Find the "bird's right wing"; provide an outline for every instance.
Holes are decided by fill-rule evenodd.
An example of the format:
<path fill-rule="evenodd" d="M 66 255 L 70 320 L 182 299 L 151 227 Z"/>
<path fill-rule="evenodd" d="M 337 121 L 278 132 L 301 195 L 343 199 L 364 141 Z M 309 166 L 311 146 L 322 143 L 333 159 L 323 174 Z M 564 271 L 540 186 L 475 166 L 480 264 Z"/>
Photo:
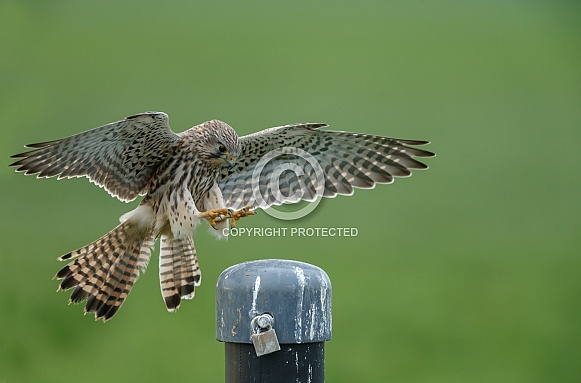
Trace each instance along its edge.
<path fill-rule="evenodd" d="M 148 184 L 156 167 L 165 158 L 179 137 L 170 129 L 167 114 L 159 112 L 147 112 L 128 117 L 123 120 L 106 125 L 59 140 L 26 145 L 33 150 L 11 156 L 20 159 L 10 165 L 27 174 L 37 174 L 37 177 L 49 177 L 68 178 L 85 176 L 92 182 L 104 188 L 113 196 L 123 201 L 131 201 L 147 191 Z"/>

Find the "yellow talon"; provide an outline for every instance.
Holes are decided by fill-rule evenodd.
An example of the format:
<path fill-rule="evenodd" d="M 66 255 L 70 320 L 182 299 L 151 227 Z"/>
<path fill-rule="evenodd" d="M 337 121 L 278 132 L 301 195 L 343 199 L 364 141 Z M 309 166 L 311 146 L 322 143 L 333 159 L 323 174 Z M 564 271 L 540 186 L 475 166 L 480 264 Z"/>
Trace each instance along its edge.
<path fill-rule="evenodd" d="M 256 214 L 256 213 L 253 206 L 247 206 L 237 211 L 230 214 L 231 220 L 232 218 L 231 227 L 234 228 L 236 227 L 236 222 L 241 218 Z"/>
<path fill-rule="evenodd" d="M 225 209 L 214 209 L 201 213 L 200 217 L 204 218 L 208 218 L 210 224 L 214 229 L 218 229 L 216 227 L 216 221 L 215 221 L 217 218 L 228 217 L 232 214 L 231 213 L 228 209 L 223 208 Z"/>
<path fill-rule="evenodd" d="M 234 211 L 230 209 L 214 209 L 201 213 L 199 217 L 207 218 L 211 226 L 215 229 L 217 229 L 216 224 L 216 218 L 221 220 L 225 218 L 228 219 L 228 218 L 232 219 L 231 225 L 232 229 L 236 227 L 236 222 L 241 218 L 246 217 L 252 215 L 256 215 L 256 211 L 254 210 L 254 206 L 247 206 L 237 211 Z"/>

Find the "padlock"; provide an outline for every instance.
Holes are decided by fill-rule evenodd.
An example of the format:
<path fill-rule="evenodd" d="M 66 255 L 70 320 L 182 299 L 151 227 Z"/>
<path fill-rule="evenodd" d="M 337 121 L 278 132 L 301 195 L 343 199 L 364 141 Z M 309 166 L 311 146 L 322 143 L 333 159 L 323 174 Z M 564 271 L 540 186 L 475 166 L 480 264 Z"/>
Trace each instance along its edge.
<path fill-rule="evenodd" d="M 252 333 L 251 337 L 256 353 L 258 357 L 275 352 L 280 350 L 280 346 L 274 329 L 272 326 L 273 318 L 267 314 L 263 314 L 262 316 L 256 317 L 251 321 Z"/>

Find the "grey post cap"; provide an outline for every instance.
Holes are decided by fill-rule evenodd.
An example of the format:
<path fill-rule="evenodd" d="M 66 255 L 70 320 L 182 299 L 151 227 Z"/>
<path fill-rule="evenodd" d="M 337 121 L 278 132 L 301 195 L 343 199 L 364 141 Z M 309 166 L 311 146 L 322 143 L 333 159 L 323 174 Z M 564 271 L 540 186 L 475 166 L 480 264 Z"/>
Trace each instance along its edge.
<path fill-rule="evenodd" d="M 235 343 L 252 343 L 250 323 L 255 316 L 265 313 L 271 314 L 274 318 L 274 328 L 280 344 L 310 343 L 330 340 L 332 323 L 331 314 L 331 283 L 327 275 L 321 268 L 302 262 L 287 260 L 270 259 L 242 263 L 233 266 L 222 272 L 218 279 L 216 289 L 216 337 L 219 341 Z"/>

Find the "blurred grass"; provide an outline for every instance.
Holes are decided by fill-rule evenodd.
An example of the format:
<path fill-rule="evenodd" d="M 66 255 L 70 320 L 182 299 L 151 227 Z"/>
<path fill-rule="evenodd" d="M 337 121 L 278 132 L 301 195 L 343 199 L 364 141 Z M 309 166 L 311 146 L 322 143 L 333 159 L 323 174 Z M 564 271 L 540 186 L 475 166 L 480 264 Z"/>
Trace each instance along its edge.
<path fill-rule="evenodd" d="M 273 257 L 296 259 L 324 267 L 333 282 L 333 340 L 327 344 L 327 381 L 469 382 L 575 382 L 580 380 L 580 214 L 577 142 L 581 139 L 581 11 L 577 2 L 503 1 L 466 3 L 457 1 L 274 3 L 220 1 L 204 4 L 180 2 L 66 2 L 4 1 L 0 3 L 0 62 L 1 168 L 1 219 L 0 378 L 9 382 L 112 381 L 219 381 L 223 379 L 223 346 L 214 340 L 214 282 L 222 269 L 241 261 Z M 201 229 L 195 239 L 205 279 L 194 301 L 185 303 L 176 315 L 167 314 L 160 298 L 155 257 L 119 314 L 105 326 L 82 316 L 82 306 L 66 307 L 67 294 L 54 294 L 58 255 L 96 239 L 115 225 L 118 216 L 133 207 L 117 202 L 85 180 L 37 180 L 12 173 L 7 156 L 21 151 L 23 144 L 66 136 L 149 109 L 169 113 L 175 132 L 211 118 L 223 119 L 244 134 L 271 126 L 301 121 L 322 121 L 337 129 L 430 140 L 438 157 L 428 161 L 431 169 L 390 185 L 323 202 L 314 213 L 299 221 L 281 222 L 262 214 L 240 224 L 259 227 L 358 227 L 356 238 L 234 238 L 219 243 Z M 361 316 L 375 318 L 362 327 Z"/>

